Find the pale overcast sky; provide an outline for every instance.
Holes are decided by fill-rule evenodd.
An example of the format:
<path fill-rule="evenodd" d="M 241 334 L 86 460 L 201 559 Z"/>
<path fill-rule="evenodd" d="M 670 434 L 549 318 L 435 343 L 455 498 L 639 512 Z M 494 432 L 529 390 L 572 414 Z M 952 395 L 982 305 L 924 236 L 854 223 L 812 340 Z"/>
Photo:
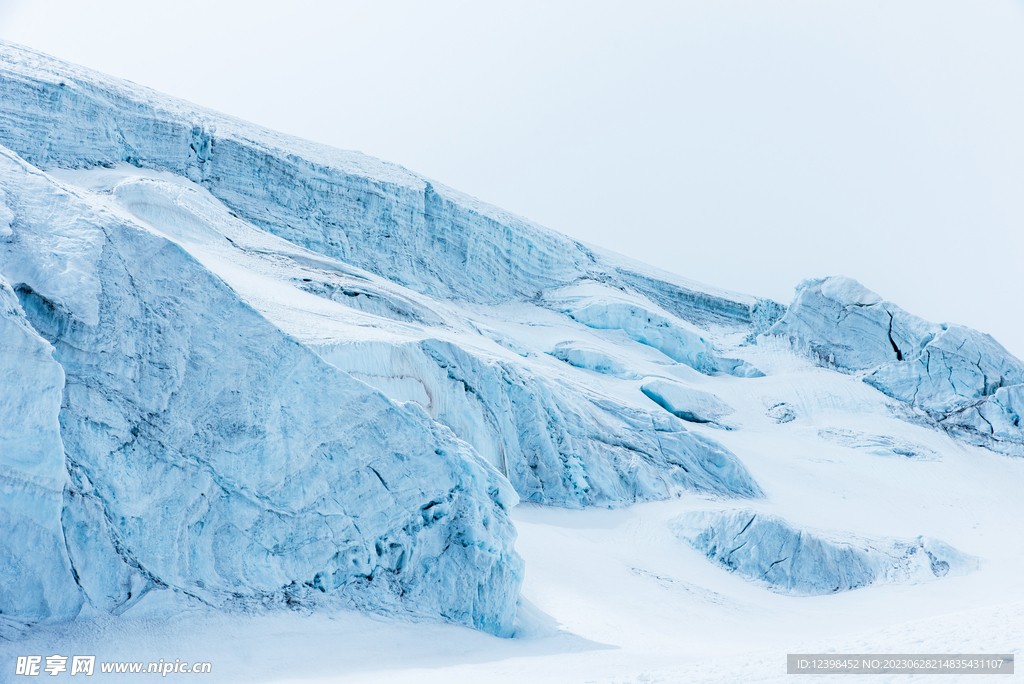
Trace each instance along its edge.
<path fill-rule="evenodd" d="M 657 2 L 394 2 L 155 0 L 0 0 L 0 37 L 289 133 L 384 158 L 558 230 L 704 282 L 787 302 L 801 278 L 843 273 L 926 319 L 964 323 L 990 333 L 1021 358 L 1024 352 L 1024 7 L 1019 0 L 725 0 Z"/>

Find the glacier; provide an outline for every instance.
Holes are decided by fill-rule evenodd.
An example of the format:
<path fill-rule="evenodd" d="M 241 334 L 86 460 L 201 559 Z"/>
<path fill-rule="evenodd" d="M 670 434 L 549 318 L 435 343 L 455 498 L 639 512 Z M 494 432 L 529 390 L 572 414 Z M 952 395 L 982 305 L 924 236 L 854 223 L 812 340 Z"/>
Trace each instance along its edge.
<path fill-rule="evenodd" d="M 512 635 L 523 569 L 508 511 L 521 498 L 560 507 L 617 506 L 698 491 L 745 498 L 762 496 L 759 487 L 733 452 L 649 404 L 634 382 L 647 373 L 623 367 L 625 387 L 601 388 L 584 375 L 547 372 L 561 362 L 547 353 L 566 340 L 523 340 L 509 324 L 547 318 L 555 335 L 574 320 L 543 293 L 583 281 L 614 290 L 638 268 L 384 162 L 292 139 L 12 45 L 0 45 L 0 183 L 4 206 L 0 269 L 5 285 L 4 324 L 20 332 L 5 339 L 5 385 L 4 404 L 48 406 L 46 440 L 32 422 L 9 424 L 4 438 L 9 520 L 2 576 L 36 575 L 39 587 L 4 599 L 2 621 L 18 626 L 142 610 L 158 595 L 222 609 L 339 605 L 445 619 L 504 636 Z M 632 316 L 618 324 L 652 354 L 651 363 L 713 375 L 718 354 L 694 324 L 667 313 L 657 320 L 671 346 L 637 335 Z M 688 312 L 745 330 L 758 300 L 701 287 Z M 668 275 L 659 289 L 691 297 L 699 286 Z M 39 370 L 30 383 L 12 369 L 25 348 Z M 41 570 L 26 567 L 29 545 L 46 547 Z M 629 288 L 634 312 L 659 308 L 639 291 Z"/>
<path fill-rule="evenodd" d="M 509 478 L 523 500 L 564 506 L 609 505 L 667 497 L 686 489 L 743 497 L 760 497 L 760 490 L 736 455 L 709 439 L 688 431 L 682 422 L 656 412 L 635 409 L 596 394 L 566 388 L 506 361 L 476 358 L 453 344 L 428 338 L 418 344 L 400 347 L 363 344 L 337 345 L 321 350 L 321 355 L 338 368 L 407 400 L 421 402 L 433 418 L 448 426 Z M 397 375 L 412 386 L 404 394 L 391 378 Z"/>
<path fill-rule="evenodd" d="M 500 636 L 517 635 L 525 570 L 511 513 L 518 503 L 566 509 L 620 509 L 644 502 L 770 500 L 780 488 L 772 473 L 754 469 L 767 446 L 746 436 L 767 426 L 785 436 L 804 429 L 814 442 L 918 465 L 941 462 L 941 447 L 823 422 L 814 413 L 835 397 L 811 401 L 778 387 L 800 363 L 864 379 L 859 389 L 905 406 L 893 415 L 1008 455 L 1021 454 L 1024 366 L 989 337 L 959 326 L 928 324 L 844 277 L 804 282 L 791 306 L 690 281 L 564 236 L 387 162 L 293 138 L 0 41 L 0 387 L 3 538 L 0 542 L 0 637 L 34 626 L 107 616 L 141 616 L 167 603 L 240 612 L 343 608 L 448 621 Z M 745 510 L 730 516 L 697 515 L 668 525 L 718 563 L 788 593 L 824 593 L 876 583 L 930 579 L 971 571 L 974 559 L 931 537 L 867 540 L 801 531 L 765 515 L 743 532 Z M 765 545 L 721 557 L 725 542 L 755 533 L 779 548 L 802 547 L 799 563 L 778 564 Z"/>

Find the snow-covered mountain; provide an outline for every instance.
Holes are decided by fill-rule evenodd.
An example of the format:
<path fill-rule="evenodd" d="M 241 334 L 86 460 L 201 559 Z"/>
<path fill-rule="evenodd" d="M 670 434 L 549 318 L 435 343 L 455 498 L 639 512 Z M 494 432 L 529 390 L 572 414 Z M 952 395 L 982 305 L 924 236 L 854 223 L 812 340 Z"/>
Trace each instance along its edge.
<path fill-rule="evenodd" d="M 817 517 L 823 483 L 853 476 L 865 489 L 899 487 L 934 497 L 912 474 L 927 464 L 966 463 L 987 452 L 1019 476 L 1024 446 L 1024 365 L 986 334 L 917 318 L 845 277 L 805 281 L 790 306 L 705 286 L 578 242 L 385 162 L 278 134 L 13 45 L 0 44 L 0 479 L 0 628 L 7 637 L 30 634 L 34 626 L 204 606 L 231 614 L 299 608 L 327 613 L 345 608 L 445 620 L 502 636 L 526 633 L 532 613 L 519 594 L 530 565 L 517 552 L 513 510 L 519 502 L 571 509 L 624 507 L 654 500 L 686 502 L 662 527 L 672 540 L 759 588 L 796 596 L 830 594 L 874 584 L 915 584 L 977 574 L 985 552 L 957 530 L 907 529 L 914 517 L 874 534 L 853 524 L 860 504 L 845 502 Z M 843 467 L 829 473 L 785 455 L 802 450 L 837 456 Z"/>

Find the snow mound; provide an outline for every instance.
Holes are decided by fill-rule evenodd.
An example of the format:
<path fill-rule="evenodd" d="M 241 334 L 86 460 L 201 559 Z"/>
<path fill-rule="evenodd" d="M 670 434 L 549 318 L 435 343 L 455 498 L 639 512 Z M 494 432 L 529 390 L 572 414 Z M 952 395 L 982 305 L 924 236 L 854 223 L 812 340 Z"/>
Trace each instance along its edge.
<path fill-rule="evenodd" d="M 891 397 L 899 399 L 930 417 L 951 434 L 968 442 L 1007 453 L 1024 455 L 1024 432 L 1021 428 L 1024 364 L 1009 353 L 990 336 L 959 325 L 932 323 L 910 314 L 852 280 L 842 276 L 801 282 L 794 300 L 785 315 L 765 334 L 785 338 L 824 364 L 848 371 L 864 372 L 863 380 Z"/>
<path fill-rule="evenodd" d="M 886 538 L 868 539 L 795 528 L 779 517 L 747 510 L 728 511 L 696 511 L 676 518 L 671 524 L 676 535 L 713 562 L 743 577 L 766 584 L 773 591 L 793 595 L 818 595 L 850 590 L 881 583 L 919 583 L 949 576 L 963 575 L 977 568 L 978 560 L 932 538 L 900 539 Z"/>
<path fill-rule="evenodd" d="M 641 386 L 641 391 L 653 401 L 670 413 L 686 421 L 700 423 L 708 423 L 725 426 L 722 422 L 723 417 L 733 413 L 733 409 L 719 399 L 714 394 L 687 386 L 670 380 L 656 378 L 645 381 Z"/>
<path fill-rule="evenodd" d="M 932 460 L 938 457 L 933 450 L 910 441 L 887 435 L 869 434 L 848 429 L 836 428 L 826 428 L 818 430 L 818 436 L 827 441 L 841 446 L 855 449 L 878 456 L 902 458 L 921 460 Z"/>
<path fill-rule="evenodd" d="M 573 366 L 604 374 L 630 379 L 635 379 L 639 377 L 636 373 L 630 371 L 622 361 L 612 356 L 605 351 L 597 348 L 576 342 L 565 341 L 560 343 L 549 353 L 554 357 Z"/>

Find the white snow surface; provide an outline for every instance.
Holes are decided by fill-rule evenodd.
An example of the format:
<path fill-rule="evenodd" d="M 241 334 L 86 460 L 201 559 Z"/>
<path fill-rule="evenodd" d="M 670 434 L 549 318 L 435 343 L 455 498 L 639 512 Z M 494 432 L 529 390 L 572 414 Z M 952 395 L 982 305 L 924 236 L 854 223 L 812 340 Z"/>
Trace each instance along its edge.
<path fill-rule="evenodd" d="M 584 245 L 385 162 L 280 135 L 27 50 L 0 42 L 0 522 L 0 669 L 27 653 L 96 654 L 99 661 L 210 660 L 218 682 L 587 682 L 782 681 L 786 652 L 1020 653 L 1024 639 L 1021 428 L 1024 366 L 985 334 L 912 316 L 846 277 L 804 282 L 791 307 L 704 286 Z"/>

